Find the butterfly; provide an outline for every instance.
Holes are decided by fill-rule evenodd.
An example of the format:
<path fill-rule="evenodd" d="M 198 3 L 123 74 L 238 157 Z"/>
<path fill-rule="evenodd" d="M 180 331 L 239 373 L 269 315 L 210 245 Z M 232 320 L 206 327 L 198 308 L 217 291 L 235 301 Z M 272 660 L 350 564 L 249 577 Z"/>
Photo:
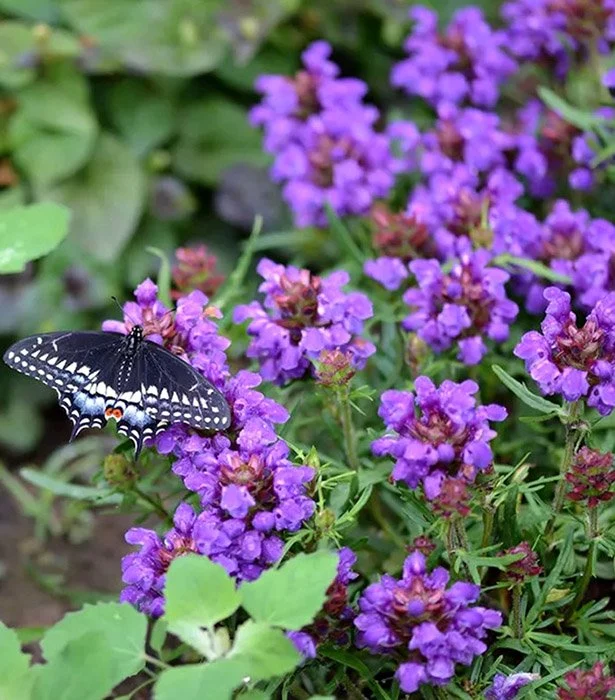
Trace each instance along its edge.
<path fill-rule="evenodd" d="M 118 432 L 133 441 L 136 459 L 146 439 L 153 437 L 173 423 L 184 423 L 196 428 L 218 431 L 228 428 L 231 422 L 230 409 L 223 395 L 188 363 L 164 348 L 144 338 L 142 325 L 135 325 L 128 335 L 112 332 L 52 332 L 27 337 L 8 348 L 3 358 L 8 366 L 55 389 L 60 403 L 73 423 L 72 440 L 84 428 L 102 428 L 110 418 L 116 421 Z"/>

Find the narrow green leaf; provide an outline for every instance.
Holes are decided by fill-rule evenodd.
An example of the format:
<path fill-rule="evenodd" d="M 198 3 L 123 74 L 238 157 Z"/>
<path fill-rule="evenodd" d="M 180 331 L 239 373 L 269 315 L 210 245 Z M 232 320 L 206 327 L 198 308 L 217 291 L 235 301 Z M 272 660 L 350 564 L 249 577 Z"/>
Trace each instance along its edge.
<path fill-rule="evenodd" d="M 69 613 L 58 623 L 47 631 L 41 643 L 44 656 L 50 664 L 63 653 L 65 648 L 86 633 L 101 635 L 104 641 L 105 657 L 109 662 L 109 671 L 112 688 L 126 678 L 139 672 L 144 666 L 144 650 L 147 627 L 147 618 L 128 604 L 112 603 L 101 603 L 94 605 L 85 605 L 80 611 Z"/>
<path fill-rule="evenodd" d="M 248 671 L 247 675 L 254 680 L 263 680 L 271 677 L 283 675 L 290 672 L 302 661 L 302 657 L 291 642 L 281 630 L 271 627 L 267 624 L 247 620 L 237 631 L 232 648 L 229 653 L 228 658 L 238 660 Z"/>
<path fill-rule="evenodd" d="M 154 255 L 160 259 L 160 267 L 157 280 L 158 294 L 159 299 L 165 306 L 170 307 L 171 305 L 171 266 L 167 255 L 159 249 L 151 246 L 147 246 L 146 251 Z"/>
<path fill-rule="evenodd" d="M 551 413 L 560 417 L 564 415 L 563 409 L 556 404 L 535 394 L 529 390 L 525 384 L 520 382 L 507 373 L 504 369 L 497 365 L 492 365 L 492 369 L 505 386 L 511 390 L 523 403 L 543 413 Z"/>
<path fill-rule="evenodd" d="M 299 554 L 288 561 L 278 569 L 266 571 L 255 581 L 243 584 L 240 589 L 243 599 L 243 606 L 255 620 L 281 626 L 286 629 L 297 630 L 310 623 L 322 607 L 325 599 L 327 589 L 335 577 L 338 558 L 333 552 L 320 551 L 312 554 Z"/>
<path fill-rule="evenodd" d="M 16 273 L 22 271 L 25 267 L 26 263 L 46 255 L 59 245 L 68 233 L 69 212 L 66 208 L 49 202 L 9 209 L 0 211 L 0 274 Z"/>
<path fill-rule="evenodd" d="M 537 261 L 525 258 L 518 257 L 507 254 L 501 254 L 494 259 L 492 264 L 499 266 L 514 266 L 522 268 L 532 272 L 537 276 L 553 282 L 569 285 L 573 282 L 570 277 L 556 271 Z"/>
<path fill-rule="evenodd" d="M 32 484 L 46 490 L 58 496 L 62 496 L 77 500 L 82 500 L 98 502 L 100 504 L 117 504 L 121 503 L 122 498 L 121 494 L 114 493 L 111 489 L 85 486 L 73 484 L 50 476 L 45 473 L 33 468 L 23 468 L 19 472 L 23 479 Z"/>
<path fill-rule="evenodd" d="M 241 595 L 237 590 L 233 580 L 220 565 L 214 563 L 206 557 L 194 554 L 187 554 L 173 561 L 166 576 L 165 591 L 165 619 L 172 631 L 177 623 L 197 628 L 202 627 L 211 627 L 235 612 L 241 603 Z"/>
<path fill-rule="evenodd" d="M 538 93 L 543 102 L 551 109 L 558 113 L 563 119 L 585 131 L 589 131 L 606 120 L 602 117 L 594 115 L 592 112 L 583 110 L 570 104 L 548 88 L 542 86 L 538 88 Z"/>
<path fill-rule="evenodd" d="M 333 237 L 337 240 L 341 250 L 346 252 L 349 256 L 353 258 L 362 266 L 366 257 L 355 242 L 347 228 L 338 216 L 333 210 L 330 204 L 326 202 L 325 207 L 325 211 Z"/>
<path fill-rule="evenodd" d="M 171 668 L 163 672 L 158 679 L 154 689 L 154 700 L 161 700 L 212 700 L 230 700 L 234 689 L 240 686 L 248 675 L 246 667 L 241 660 L 229 659 L 222 659 L 209 663 Z"/>

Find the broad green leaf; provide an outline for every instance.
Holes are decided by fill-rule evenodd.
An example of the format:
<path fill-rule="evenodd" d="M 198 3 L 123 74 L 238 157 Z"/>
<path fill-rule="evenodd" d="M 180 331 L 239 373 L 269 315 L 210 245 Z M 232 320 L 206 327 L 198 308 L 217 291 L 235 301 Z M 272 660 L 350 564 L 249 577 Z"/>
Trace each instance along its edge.
<path fill-rule="evenodd" d="M 43 653 L 48 662 L 53 662 L 69 644 L 85 633 L 101 635 L 104 641 L 105 655 L 109 662 L 109 673 L 113 687 L 126 678 L 139 672 L 144 667 L 144 650 L 147 626 L 147 618 L 128 604 L 112 603 L 100 603 L 95 605 L 85 605 L 80 611 L 68 614 L 46 633 L 41 643 Z"/>
<path fill-rule="evenodd" d="M 144 155 L 152 149 L 160 146 L 171 137 L 176 126 L 177 117 L 174 101 L 168 96 L 157 91 L 142 81 L 126 78 L 112 87 L 108 102 L 108 109 L 113 123 L 120 132 L 125 140 L 135 151 L 140 156 Z"/>
<path fill-rule="evenodd" d="M 288 561 L 278 569 L 266 571 L 255 581 L 243 584 L 240 589 L 243 600 L 242 604 L 254 620 L 268 623 L 292 630 L 298 630 L 311 622 L 320 610 L 325 600 L 327 589 L 335 577 L 338 558 L 334 552 L 320 551 L 312 554 L 299 554 Z"/>
<path fill-rule="evenodd" d="M 537 395 L 530 391 L 525 384 L 520 382 L 507 373 L 504 369 L 497 365 L 492 365 L 492 369 L 505 386 L 511 390 L 523 403 L 543 413 L 550 413 L 559 416 L 564 416 L 564 411 L 560 406 Z"/>
<path fill-rule="evenodd" d="M 198 627 L 211 627 L 236 611 L 242 600 L 233 580 L 220 565 L 214 563 L 206 557 L 194 554 L 188 554 L 178 558 L 172 563 L 166 576 L 165 589 L 165 618 L 171 631 L 176 623 L 183 623 Z"/>
<path fill-rule="evenodd" d="M 127 146 L 109 134 L 101 134 L 90 162 L 78 176 L 47 191 L 47 197 L 71 208 L 73 212 L 71 239 L 82 249 L 101 262 L 110 262 L 116 259 L 136 228 L 144 202 L 145 192 L 144 176 L 135 156 Z"/>
<path fill-rule="evenodd" d="M 159 258 L 160 262 L 160 266 L 158 276 L 156 282 L 158 289 L 158 297 L 162 303 L 169 307 L 172 305 L 170 293 L 171 293 L 171 288 L 172 278 L 171 267 L 168 256 L 164 252 L 157 248 L 150 246 L 146 248 L 147 252 Z"/>
<path fill-rule="evenodd" d="M 222 659 L 205 664 L 189 665 L 168 669 L 160 675 L 154 689 L 154 700 L 206 700 L 230 700 L 234 689 L 241 685 L 248 674 L 247 668 L 241 660 L 227 659 Z"/>
<path fill-rule="evenodd" d="M 254 680 L 263 680 L 275 676 L 280 676 L 290 672 L 302 661 L 302 657 L 291 642 L 281 630 L 270 627 L 268 624 L 255 622 L 248 620 L 237 631 L 232 648 L 227 657 L 239 661 L 247 670 L 247 675 Z"/>
<path fill-rule="evenodd" d="M 15 273 L 23 270 L 27 262 L 41 257 L 56 248 L 66 235 L 68 231 L 69 213 L 67 209 L 52 203 L 42 203 L 0 211 L 0 273 Z"/>
<path fill-rule="evenodd" d="M 94 148 L 98 128 L 95 116 L 88 102 L 84 79 L 76 73 L 72 75 L 65 72 L 58 72 L 45 81 L 39 81 L 18 93 L 18 109 L 9 126 L 9 139 L 16 163 L 27 174 L 35 189 L 39 191 L 72 175 L 87 162 Z"/>
<path fill-rule="evenodd" d="M 117 683 L 113 671 L 114 664 L 105 633 L 99 631 L 90 630 L 69 640 L 48 663 L 37 668 L 37 675 L 32 700 L 102 700 L 107 697 Z"/>
<path fill-rule="evenodd" d="M 143 72 L 180 77 L 187 77 L 213 70 L 226 55 L 227 35 L 216 19 L 216 14 L 223 6 L 222 0 L 143 0 L 127 2 L 119 0 L 59 0 L 59 6 L 68 23 L 78 31 L 93 38 L 102 50 L 126 65 Z"/>
<path fill-rule="evenodd" d="M 187 178 L 210 186 L 216 184 L 224 170 L 237 163 L 248 163 L 256 165 L 263 165 L 269 162 L 269 158 L 262 150 L 260 133 L 250 126 L 245 110 L 234 103 L 219 97 L 209 97 L 185 108 L 180 120 L 180 138 L 173 154 L 174 164 L 179 174 Z"/>
<path fill-rule="evenodd" d="M 22 652 L 20 642 L 16 632 L 0 622 L 0 648 L 2 652 L 0 656 L 0 698 L 18 698 L 25 700 L 30 697 L 33 676 L 29 674 L 30 656 Z"/>

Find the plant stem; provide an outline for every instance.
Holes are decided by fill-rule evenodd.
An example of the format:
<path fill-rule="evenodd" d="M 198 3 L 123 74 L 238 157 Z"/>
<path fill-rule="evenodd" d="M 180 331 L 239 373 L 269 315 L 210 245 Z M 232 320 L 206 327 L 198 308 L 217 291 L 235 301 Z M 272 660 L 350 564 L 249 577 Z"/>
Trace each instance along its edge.
<path fill-rule="evenodd" d="M 449 557 L 450 567 L 454 568 L 456 557 L 456 552 L 457 546 L 455 534 L 455 528 L 452 519 L 448 519 L 446 523 L 446 546 Z"/>
<path fill-rule="evenodd" d="M 456 538 L 460 548 L 461 548 L 467 552 L 469 552 L 470 548 L 469 542 L 463 521 L 460 517 L 455 517 L 453 520 L 453 524 L 455 531 Z"/>
<path fill-rule="evenodd" d="M 565 438 L 564 450 L 560 466 L 560 479 L 557 484 L 552 507 L 553 512 L 545 528 L 544 536 L 549 537 L 552 533 L 557 516 L 561 511 L 563 506 L 566 489 L 566 481 L 565 477 L 571 466 L 574 455 L 576 439 L 576 431 L 575 422 L 578 417 L 581 406 L 581 401 L 576 401 L 569 404 Z"/>
<path fill-rule="evenodd" d="M 490 539 L 493 528 L 494 520 L 494 512 L 490 506 L 485 506 L 483 510 L 483 532 L 481 542 L 481 549 L 486 548 L 489 544 Z"/>
<path fill-rule="evenodd" d="M 171 523 L 172 519 L 167 510 L 157 501 L 143 491 L 135 484 L 131 488 L 139 498 L 151 506 L 154 512 L 163 520 L 167 523 Z"/>
<path fill-rule="evenodd" d="M 515 584 L 513 588 L 512 597 L 512 623 L 511 625 L 514 637 L 518 639 L 522 638 L 523 634 L 523 628 L 521 620 L 521 597 L 522 589 L 521 584 Z"/>
<path fill-rule="evenodd" d="M 351 406 L 347 387 L 346 386 L 344 392 L 339 394 L 339 403 L 344 442 L 344 447 L 349 466 L 354 472 L 358 472 L 359 467 L 359 463 L 357 450 L 356 437 L 352 420 Z"/>
<path fill-rule="evenodd" d="M 582 603 L 593 574 L 595 556 L 599 534 L 598 529 L 598 508 L 589 508 L 588 529 L 588 534 L 591 539 L 587 554 L 585 565 L 582 577 L 579 582 L 576 594 L 573 600 L 570 604 L 565 619 L 566 623 L 569 621 Z"/>

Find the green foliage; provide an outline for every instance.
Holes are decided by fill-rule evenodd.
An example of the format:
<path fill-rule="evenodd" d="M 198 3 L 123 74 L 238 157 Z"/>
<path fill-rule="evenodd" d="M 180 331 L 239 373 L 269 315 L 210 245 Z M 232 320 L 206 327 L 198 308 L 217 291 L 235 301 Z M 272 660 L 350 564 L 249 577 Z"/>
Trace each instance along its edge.
<path fill-rule="evenodd" d="M 28 262 L 35 260 L 48 253 L 58 246 L 68 232 L 69 213 L 66 208 L 52 204 L 46 203 L 0 211 L 0 274 L 20 272 Z"/>
<path fill-rule="evenodd" d="M 253 619 L 291 629 L 299 629 L 311 621 L 324 602 L 326 589 L 334 578 L 337 564 L 337 557 L 330 552 L 323 551 L 311 555 L 299 554 L 287 562 L 278 569 L 265 572 L 260 578 L 253 582 L 243 584 L 241 588 L 243 606 L 250 614 Z"/>
<path fill-rule="evenodd" d="M 17 634 L 0 622 L 0 647 L 3 651 L 0 655 L 0 697 L 11 698 L 28 698 L 34 678 L 29 674 L 30 656 L 21 651 L 20 644 Z"/>

